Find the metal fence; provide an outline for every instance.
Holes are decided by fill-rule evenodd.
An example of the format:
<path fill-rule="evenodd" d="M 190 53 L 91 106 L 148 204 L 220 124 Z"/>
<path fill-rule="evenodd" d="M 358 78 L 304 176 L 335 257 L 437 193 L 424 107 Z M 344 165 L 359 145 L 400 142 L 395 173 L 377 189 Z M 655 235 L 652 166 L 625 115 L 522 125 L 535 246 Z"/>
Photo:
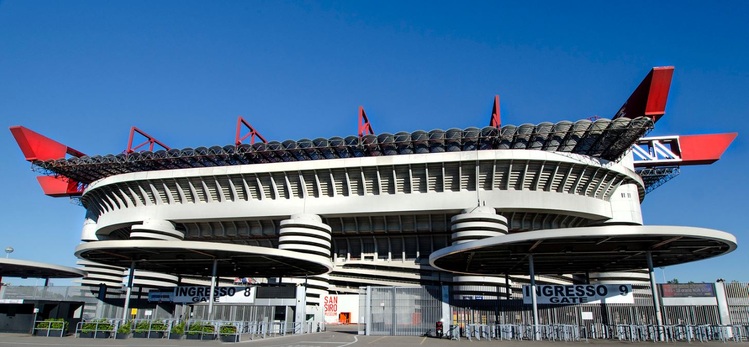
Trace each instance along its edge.
<path fill-rule="evenodd" d="M 360 313 L 368 312 L 369 331 L 370 335 L 422 335 L 429 331 L 434 332 L 435 322 L 441 320 L 441 302 L 435 298 L 435 287 L 372 287 L 371 292 L 371 297 L 364 302 L 360 301 Z M 359 298 L 366 298 L 366 293 Z"/>
<path fill-rule="evenodd" d="M 749 333 L 749 287 L 746 283 L 725 283 L 727 301 L 730 313 L 731 325 L 722 325 L 717 305 L 662 306 L 663 325 L 657 325 L 652 297 L 642 295 L 636 296 L 634 304 L 618 304 L 538 305 L 538 325 L 526 324 L 533 321 L 532 308 L 520 299 L 482 300 L 467 300 L 455 299 L 450 302 L 449 310 L 451 326 L 446 326 L 444 337 L 456 339 L 462 338 L 514 340 L 535 338 L 556 341 L 573 341 L 583 339 L 608 339 L 631 341 L 747 341 Z M 435 323 L 442 319 L 442 294 L 438 287 L 409 288 L 387 287 L 363 287 L 360 291 L 360 312 L 366 316 L 359 329 L 362 334 L 368 329 L 370 335 L 419 335 L 435 333 Z M 368 290 L 371 297 L 366 298 Z"/>
<path fill-rule="evenodd" d="M 730 319 L 733 324 L 749 325 L 749 283 L 733 282 L 724 282 L 727 303 L 728 303 Z"/>

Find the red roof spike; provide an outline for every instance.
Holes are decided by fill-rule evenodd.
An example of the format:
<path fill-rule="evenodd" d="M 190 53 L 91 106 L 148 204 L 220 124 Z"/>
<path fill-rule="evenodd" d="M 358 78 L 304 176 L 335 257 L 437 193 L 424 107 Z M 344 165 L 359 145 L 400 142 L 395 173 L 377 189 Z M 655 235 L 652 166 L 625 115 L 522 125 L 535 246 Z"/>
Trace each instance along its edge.
<path fill-rule="evenodd" d="M 365 133 L 368 134 L 374 135 L 374 131 L 373 130 L 370 122 L 362 106 L 359 107 L 358 128 L 358 136 L 361 137 L 365 135 Z"/>
<path fill-rule="evenodd" d="M 33 161 L 37 160 L 42 161 L 64 159 L 66 154 L 77 157 L 86 156 L 83 153 L 40 134 L 22 126 L 11 126 L 10 130 L 16 141 L 23 153 L 27 161 Z"/>
<path fill-rule="evenodd" d="M 495 95 L 490 122 L 490 126 L 497 128 L 501 128 L 500 105 L 499 107 L 499 95 Z"/>
<path fill-rule="evenodd" d="M 250 144 L 254 144 L 256 138 L 260 139 L 264 144 L 269 142 L 253 127 L 240 115 L 238 117 L 236 129 L 235 144 L 237 146 L 241 145 L 244 140 L 250 137 Z M 243 124 L 249 131 L 249 133 L 243 136 L 241 134 Z"/>
<path fill-rule="evenodd" d="M 11 126 L 10 130 L 28 162 L 64 159 L 66 154 L 76 157 L 83 157 L 85 154 L 42 135 L 22 126 Z M 62 175 L 57 176 L 41 176 L 37 177 L 38 182 L 46 195 L 54 197 L 75 196 L 80 196 L 86 186 Z"/>
<path fill-rule="evenodd" d="M 134 152 L 148 143 L 149 145 L 148 151 L 153 151 L 155 145 L 157 144 L 166 150 L 169 150 L 170 148 L 158 140 L 151 136 L 134 126 L 132 126 L 130 131 L 127 149 L 126 149 L 125 153 L 129 154 Z M 147 139 L 145 141 L 133 147 L 133 140 L 136 132 Z"/>
<path fill-rule="evenodd" d="M 636 89 L 612 119 L 623 117 L 632 119 L 643 116 L 648 116 L 655 122 L 664 115 L 674 69 L 673 65 L 665 67 L 654 67 Z"/>

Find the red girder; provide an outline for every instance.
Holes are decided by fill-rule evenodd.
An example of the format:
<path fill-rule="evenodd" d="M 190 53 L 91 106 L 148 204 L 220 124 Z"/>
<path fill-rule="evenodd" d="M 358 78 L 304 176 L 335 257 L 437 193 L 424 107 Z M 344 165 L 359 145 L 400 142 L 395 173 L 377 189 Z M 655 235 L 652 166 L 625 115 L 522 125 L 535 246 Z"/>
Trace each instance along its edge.
<path fill-rule="evenodd" d="M 636 89 L 612 119 L 623 117 L 632 119 L 643 116 L 649 116 L 655 123 L 664 114 L 674 69 L 673 65 L 665 67 L 654 67 Z"/>
<path fill-rule="evenodd" d="M 127 154 L 132 153 L 147 144 L 149 144 L 149 151 L 153 151 L 155 145 L 157 144 L 166 150 L 169 150 L 170 148 L 158 140 L 151 136 L 134 126 L 132 126 L 130 132 L 129 136 L 128 145 L 126 151 Z M 141 143 L 134 147 L 133 146 L 133 141 L 135 133 L 137 133 L 145 137 L 147 139 Z"/>
<path fill-rule="evenodd" d="M 698 165 L 711 164 L 719 159 L 738 134 L 736 133 L 724 133 L 722 134 L 686 135 L 679 136 L 682 165 Z"/>
<path fill-rule="evenodd" d="M 498 129 L 501 128 L 501 119 L 500 114 L 499 99 L 499 95 L 495 95 L 490 122 L 490 126 L 494 127 Z"/>
<path fill-rule="evenodd" d="M 737 133 L 724 133 L 722 134 L 713 134 L 649 137 L 639 139 L 637 143 L 632 146 L 635 162 L 634 167 L 655 167 L 666 166 L 703 165 L 712 164 L 719 159 L 737 135 Z"/>
<path fill-rule="evenodd" d="M 260 139 L 263 143 L 269 143 L 266 139 L 240 115 L 237 121 L 235 141 L 235 145 L 238 146 L 246 139 L 250 136 L 250 144 L 254 144 L 256 137 Z M 247 135 L 241 136 L 242 125 L 246 126 L 250 132 Z"/>
<path fill-rule="evenodd" d="M 358 124 L 358 136 L 361 137 L 365 135 L 365 134 L 369 134 L 374 135 L 374 131 L 373 130 L 370 122 L 362 106 L 359 107 Z"/>
<path fill-rule="evenodd" d="M 63 176 L 38 176 L 37 179 L 45 195 L 53 197 L 81 196 L 86 186 L 76 181 Z"/>

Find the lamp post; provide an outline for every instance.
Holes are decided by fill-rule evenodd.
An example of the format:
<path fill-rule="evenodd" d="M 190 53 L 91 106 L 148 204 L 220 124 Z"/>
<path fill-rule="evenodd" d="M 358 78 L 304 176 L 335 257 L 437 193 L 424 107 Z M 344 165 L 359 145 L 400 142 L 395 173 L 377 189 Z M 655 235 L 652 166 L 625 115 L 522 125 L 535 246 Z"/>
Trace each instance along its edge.
<path fill-rule="evenodd" d="M 6 258 L 9 258 L 10 253 L 14 252 L 14 248 L 10 246 L 9 246 L 5 248 L 6 256 Z"/>

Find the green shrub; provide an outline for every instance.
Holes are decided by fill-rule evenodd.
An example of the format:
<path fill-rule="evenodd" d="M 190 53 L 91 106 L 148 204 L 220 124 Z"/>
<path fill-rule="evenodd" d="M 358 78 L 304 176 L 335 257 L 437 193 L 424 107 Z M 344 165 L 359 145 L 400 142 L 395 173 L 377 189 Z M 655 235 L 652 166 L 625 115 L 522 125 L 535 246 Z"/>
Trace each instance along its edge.
<path fill-rule="evenodd" d="M 68 322 L 61 318 L 49 318 L 36 324 L 36 328 L 41 329 L 48 330 L 46 329 L 55 330 L 64 330 L 67 328 Z"/>
<path fill-rule="evenodd" d="M 204 324 L 202 328 L 202 332 L 205 334 L 211 334 L 215 333 L 215 329 L 214 325 L 210 324 Z"/>
<path fill-rule="evenodd" d="M 114 326 L 105 319 L 97 319 L 90 321 L 84 323 L 81 328 L 81 332 L 85 332 L 106 331 L 111 331 Z"/>
<path fill-rule="evenodd" d="M 150 322 L 145 320 L 143 321 L 138 321 L 135 326 L 134 332 L 137 333 L 145 333 L 149 331 Z"/>
<path fill-rule="evenodd" d="M 151 323 L 150 330 L 153 331 L 157 331 L 162 332 L 166 331 L 167 327 L 167 324 L 164 322 L 160 320 L 156 320 L 158 321 L 152 321 Z"/>
<path fill-rule="evenodd" d="M 179 322 L 172 325 L 170 332 L 175 335 L 183 335 L 185 332 L 185 322 Z"/>
<path fill-rule="evenodd" d="M 219 333 L 222 335 L 233 335 L 237 333 L 237 327 L 233 325 L 226 324 L 220 326 Z"/>
<path fill-rule="evenodd" d="M 210 334 L 215 332 L 215 329 L 213 325 L 207 322 L 194 322 L 190 324 L 189 324 L 188 328 L 186 332 L 188 334 L 198 334 L 202 333 L 206 334 Z"/>
<path fill-rule="evenodd" d="M 117 333 L 120 334 L 127 334 L 131 332 L 131 327 L 132 323 L 129 321 L 127 321 L 119 326 L 117 330 Z"/>

